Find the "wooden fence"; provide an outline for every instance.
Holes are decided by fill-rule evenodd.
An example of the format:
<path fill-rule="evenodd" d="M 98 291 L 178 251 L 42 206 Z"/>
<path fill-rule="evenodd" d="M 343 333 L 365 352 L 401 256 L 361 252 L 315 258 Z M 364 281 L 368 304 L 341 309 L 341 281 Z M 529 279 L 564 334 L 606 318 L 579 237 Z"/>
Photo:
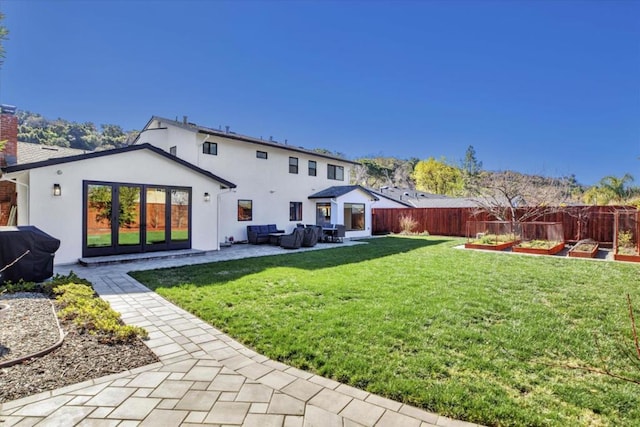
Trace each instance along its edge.
<path fill-rule="evenodd" d="M 421 233 L 425 231 L 434 235 L 467 237 L 467 221 L 487 221 L 496 219 L 484 212 L 479 212 L 474 208 L 381 208 L 372 210 L 372 234 L 400 233 L 400 220 L 401 216 L 409 216 L 418 222 L 418 227 L 413 231 Z M 612 246 L 615 232 L 614 215 L 616 209 L 629 209 L 629 207 L 619 206 L 589 206 L 585 207 L 566 207 L 554 213 L 545 215 L 535 221 L 556 222 L 562 222 L 565 241 L 572 242 L 589 237 L 604 246 Z"/>

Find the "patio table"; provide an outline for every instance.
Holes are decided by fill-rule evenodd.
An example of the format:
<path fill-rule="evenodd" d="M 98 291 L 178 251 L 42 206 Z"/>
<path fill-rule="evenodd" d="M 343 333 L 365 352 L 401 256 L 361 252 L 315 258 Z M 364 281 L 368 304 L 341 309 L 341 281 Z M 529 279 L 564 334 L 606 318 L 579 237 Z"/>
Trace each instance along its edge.
<path fill-rule="evenodd" d="M 267 236 L 269 236 L 269 243 L 273 245 L 280 245 L 280 243 L 281 237 L 288 233 L 271 233 Z"/>

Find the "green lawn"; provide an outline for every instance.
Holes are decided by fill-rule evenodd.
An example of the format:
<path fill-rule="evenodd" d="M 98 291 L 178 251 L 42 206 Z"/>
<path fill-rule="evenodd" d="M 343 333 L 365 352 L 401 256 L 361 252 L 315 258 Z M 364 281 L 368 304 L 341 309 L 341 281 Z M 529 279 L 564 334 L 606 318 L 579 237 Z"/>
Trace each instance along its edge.
<path fill-rule="evenodd" d="M 552 257 L 539 257 L 453 249 L 463 240 L 433 237 L 425 238 L 390 237 L 370 240 L 364 245 L 152 271 L 131 274 L 162 295 L 268 357 L 403 402 L 458 419 L 494 426 L 640 425 L 640 385 L 569 367 L 580 365 L 609 369 L 640 381 L 640 364 L 633 360 L 634 350 L 625 294 L 630 293 L 636 307 L 640 307 L 639 265 Z"/>
<path fill-rule="evenodd" d="M 111 234 L 105 233 L 101 234 L 91 234 L 87 236 L 87 247 L 96 247 L 111 246 Z M 118 245 L 136 245 L 140 244 L 140 234 L 137 230 L 130 232 L 120 232 L 118 236 L 119 241 Z M 147 231 L 147 243 L 161 243 L 165 241 L 165 231 Z M 188 230 L 171 230 L 171 237 L 172 241 L 179 241 L 188 240 Z"/>

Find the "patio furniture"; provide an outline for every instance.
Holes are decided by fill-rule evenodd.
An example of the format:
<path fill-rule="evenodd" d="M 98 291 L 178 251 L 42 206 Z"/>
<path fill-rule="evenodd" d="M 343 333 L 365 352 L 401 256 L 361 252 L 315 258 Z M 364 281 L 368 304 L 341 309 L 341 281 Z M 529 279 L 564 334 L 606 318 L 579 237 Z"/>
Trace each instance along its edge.
<path fill-rule="evenodd" d="M 270 234 L 279 233 L 285 233 L 285 231 L 277 228 L 276 224 L 269 224 L 265 225 L 247 225 L 247 234 L 248 242 L 252 244 L 269 243 L 270 241 Z"/>
<path fill-rule="evenodd" d="M 269 236 L 269 244 L 276 245 L 280 245 L 280 241 L 282 236 L 286 235 L 286 233 L 282 232 L 284 233 L 270 233 Z"/>
<path fill-rule="evenodd" d="M 336 232 L 334 236 L 334 242 L 337 242 L 342 243 L 344 239 L 346 231 L 346 227 L 343 225 L 339 224 L 337 225 L 336 226 Z"/>
<path fill-rule="evenodd" d="M 311 226 L 304 228 L 304 234 L 302 244 L 303 247 L 312 247 L 316 245 L 318 241 L 319 237 L 319 233 L 318 229 L 314 226 Z"/>
<path fill-rule="evenodd" d="M 306 229 L 296 227 L 291 234 L 283 235 L 280 240 L 280 247 L 287 249 L 298 249 L 302 246 L 302 242 L 304 237 L 304 230 Z"/>

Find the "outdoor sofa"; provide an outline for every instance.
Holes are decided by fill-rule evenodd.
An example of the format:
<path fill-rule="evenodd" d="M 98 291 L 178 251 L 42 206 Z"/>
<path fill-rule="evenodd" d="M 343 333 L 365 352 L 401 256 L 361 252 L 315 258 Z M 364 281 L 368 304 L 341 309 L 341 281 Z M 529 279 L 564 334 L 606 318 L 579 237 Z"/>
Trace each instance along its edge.
<path fill-rule="evenodd" d="M 276 233 L 284 233 L 284 231 L 277 228 L 276 224 L 269 224 L 265 225 L 247 225 L 247 238 L 249 243 L 252 244 L 269 243 L 269 235 Z"/>

